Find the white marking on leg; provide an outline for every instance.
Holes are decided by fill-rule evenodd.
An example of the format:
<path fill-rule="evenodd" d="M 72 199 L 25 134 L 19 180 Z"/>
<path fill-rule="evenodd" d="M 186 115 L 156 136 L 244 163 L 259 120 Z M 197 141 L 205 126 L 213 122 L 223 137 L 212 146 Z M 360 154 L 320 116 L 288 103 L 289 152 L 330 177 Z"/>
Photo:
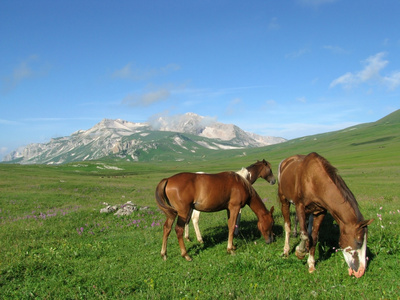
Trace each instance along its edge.
<path fill-rule="evenodd" d="M 285 222 L 285 238 L 284 253 L 282 253 L 286 256 L 290 255 L 289 254 L 290 244 L 289 246 L 290 232 L 291 231 L 288 223 Z"/>
<path fill-rule="evenodd" d="M 314 256 L 310 254 L 307 260 L 307 261 L 309 268 L 309 272 L 311 273 L 315 271 L 315 261 Z"/>
<path fill-rule="evenodd" d="M 192 216 L 192 220 L 196 235 L 197 239 L 200 243 L 204 243 L 203 242 L 201 234 L 198 223 L 199 223 L 199 221 L 200 211 L 194 210 L 193 211 Z"/>

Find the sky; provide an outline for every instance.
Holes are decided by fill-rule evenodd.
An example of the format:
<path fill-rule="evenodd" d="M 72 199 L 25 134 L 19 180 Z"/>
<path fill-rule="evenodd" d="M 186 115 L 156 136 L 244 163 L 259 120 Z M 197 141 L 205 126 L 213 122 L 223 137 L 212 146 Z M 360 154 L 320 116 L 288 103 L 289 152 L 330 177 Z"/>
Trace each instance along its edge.
<path fill-rule="evenodd" d="M 176 116 L 189 112 L 212 118 L 219 122 L 236 125 L 245 130 L 262 135 L 283 137 L 289 139 L 342 129 L 361 123 L 374 122 L 400 108 L 400 2 L 396 0 L 371 1 L 321 0 L 250 1 L 224 0 L 115 1 L 73 0 L 1 0 L 0 5 L 0 158 L 19 147 L 34 143 L 45 143 L 56 137 L 67 136 L 80 129 L 89 129 L 105 118 L 126 120 L 133 122 L 145 122 L 157 116 Z"/>

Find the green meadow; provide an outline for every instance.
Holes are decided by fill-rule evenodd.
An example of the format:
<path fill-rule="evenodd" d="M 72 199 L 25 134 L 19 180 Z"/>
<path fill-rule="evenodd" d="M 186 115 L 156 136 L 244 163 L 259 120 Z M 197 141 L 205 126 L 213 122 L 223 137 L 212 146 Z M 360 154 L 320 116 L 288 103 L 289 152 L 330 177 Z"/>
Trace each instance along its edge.
<path fill-rule="evenodd" d="M 400 115 L 399 110 L 382 120 L 336 132 L 302 138 L 271 146 L 243 151 L 215 151 L 202 160 L 171 162 L 130 163 L 110 158 L 99 161 L 87 161 L 56 166 L 34 165 L 0 164 L 0 299 L 400 299 L 400 277 L 398 269 L 400 254 Z M 284 239 L 283 220 L 277 198 L 277 187 L 259 179 L 254 186 L 268 208 L 274 207 L 276 242 L 266 245 L 257 228 L 257 219 L 248 206 L 243 209 L 239 234 L 234 241 L 237 247 L 235 256 L 226 252 L 228 230 L 226 212 L 202 213 L 199 222 L 205 244 L 198 244 L 191 224 L 191 241 L 185 243 L 193 262 L 187 262 L 181 257 L 174 229 L 168 241 L 168 259 L 164 262 L 160 256 L 163 225 L 165 217 L 156 205 L 154 194 L 157 183 L 163 178 L 182 171 L 218 172 L 228 170 L 238 170 L 262 159 L 270 161 L 276 176 L 279 161 L 293 154 L 306 154 L 313 151 L 319 152 L 334 165 L 356 197 L 365 219 L 376 219 L 369 227 L 368 245 L 368 265 L 365 275 L 360 278 L 350 277 L 342 254 L 338 249 L 339 229 L 329 214 L 323 223 L 316 255 L 316 272 L 309 275 L 306 260 L 298 260 L 293 253 L 287 258 L 282 258 Z M 141 209 L 128 216 L 119 217 L 98 212 L 108 203 L 112 205 L 123 204 L 130 200 Z M 291 237 L 292 250 L 300 239 Z"/>

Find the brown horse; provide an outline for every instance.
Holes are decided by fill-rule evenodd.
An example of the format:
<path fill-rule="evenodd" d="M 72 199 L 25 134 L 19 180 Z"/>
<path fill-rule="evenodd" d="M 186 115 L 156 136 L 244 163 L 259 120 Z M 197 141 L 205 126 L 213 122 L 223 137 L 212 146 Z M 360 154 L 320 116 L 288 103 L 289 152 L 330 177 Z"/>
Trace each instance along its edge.
<path fill-rule="evenodd" d="M 308 264 L 310 273 L 315 271 L 315 250 L 320 224 L 328 211 L 340 226 L 339 244 L 349 268 L 349 276 L 353 274 L 357 277 L 361 277 L 365 273 L 366 263 L 367 227 L 373 220 L 364 220 L 354 196 L 341 177 L 337 174 L 337 170 L 325 159 L 316 153 L 311 153 L 307 155 L 298 155 L 292 156 L 282 161 L 279 166 L 278 182 L 279 180 L 278 195 L 282 205 L 282 212 L 285 223 L 285 238 L 284 255 L 289 256 L 289 237 L 291 229 L 289 210 L 291 202 L 295 205 L 297 217 L 299 218 L 301 243 L 296 247 L 296 256 L 302 260 L 309 250 Z M 306 227 L 306 214 L 313 214 L 312 235 L 307 234 Z M 309 246 L 311 239 L 311 248 Z"/>
<path fill-rule="evenodd" d="M 236 172 L 238 174 L 245 178 L 252 184 L 259 178 L 262 178 L 269 182 L 272 186 L 276 181 L 272 171 L 271 164 L 264 159 L 261 161 L 257 160 L 257 162 L 251 165 Z M 191 218 L 195 231 L 197 239 L 199 243 L 203 243 L 203 241 L 199 227 L 198 223 L 199 221 L 200 211 L 194 209 Z M 184 235 L 186 240 L 190 241 L 189 236 L 189 224 L 185 224 L 185 233 Z M 239 216 L 240 219 L 240 213 Z M 235 228 L 238 229 L 238 227 Z M 236 230 L 235 233 L 236 236 Z"/>
<path fill-rule="evenodd" d="M 155 193 L 157 204 L 167 217 L 163 230 L 163 237 L 161 253 L 162 258 L 166 261 L 167 255 L 167 240 L 173 225 L 175 218 L 178 217 L 175 229 L 180 247 L 182 257 L 189 261 L 191 260 L 186 250 L 183 237 L 184 226 L 190 221 L 190 217 L 193 209 L 200 211 L 210 212 L 214 212 L 222 210 L 227 210 L 228 216 L 228 226 L 229 230 L 227 251 L 231 253 L 235 250 L 233 243 L 233 238 L 236 220 L 240 209 L 247 204 L 251 208 L 258 218 L 258 228 L 265 239 L 266 243 L 271 243 L 273 239 L 272 227 L 273 227 L 273 207 L 268 211 L 258 194 L 247 180 L 234 172 L 223 172 L 216 174 L 180 173 L 168 178 L 161 180 L 156 189 Z"/>

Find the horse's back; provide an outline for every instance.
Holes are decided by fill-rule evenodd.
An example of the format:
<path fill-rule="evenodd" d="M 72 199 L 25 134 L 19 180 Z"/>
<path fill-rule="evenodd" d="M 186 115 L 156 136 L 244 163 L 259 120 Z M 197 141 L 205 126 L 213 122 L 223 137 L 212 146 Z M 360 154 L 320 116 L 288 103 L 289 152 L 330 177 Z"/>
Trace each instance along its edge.
<path fill-rule="evenodd" d="M 226 208 L 226 204 L 232 196 L 232 193 L 240 193 L 243 198 L 247 198 L 250 193 L 246 180 L 234 172 L 224 172 L 215 174 L 200 173 L 179 173 L 168 178 L 168 183 L 166 187 L 166 192 L 168 197 L 171 202 L 176 202 L 175 205 L 180 205 L 182 202 L 187 203 L 195 203 L 195 209 L 202 211 L 211 211 L 220 210 Z"/>

